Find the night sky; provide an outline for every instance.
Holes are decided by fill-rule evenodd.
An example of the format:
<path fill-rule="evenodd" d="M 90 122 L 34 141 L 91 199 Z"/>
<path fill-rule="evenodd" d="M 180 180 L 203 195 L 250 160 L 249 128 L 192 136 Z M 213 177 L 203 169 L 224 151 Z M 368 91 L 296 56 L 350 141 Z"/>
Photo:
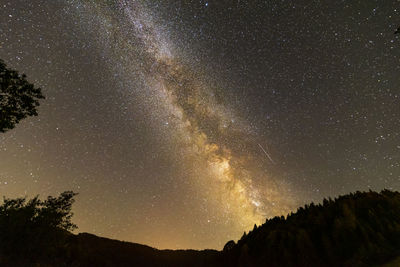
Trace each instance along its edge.
<path fill-rule="evenodd" d="M 40 87 L 46 97 L 39 109 L 39 116 L 22 121 L 16 128 L 0 135 L 0 194 L 8 197 L 57 195 L 67 189 L 77 192 L 73 221 L 80 227 L 76 232 L 88 232 L 107 237 L 150 245 L 159 248 L 221 248 L 230 239 L 238 240 L 242 234 L 275 215 L 285 215 L 303 204 L 359 190 L 400 189 L 400 38 L 394 32 L 400 24 L 400 0 L 317 1 L 261 1 L 227 0 L 193 1 L 159 0 L 0 0 L 0 57 L 8 66 L 27 74 L 28 80 Z"/>

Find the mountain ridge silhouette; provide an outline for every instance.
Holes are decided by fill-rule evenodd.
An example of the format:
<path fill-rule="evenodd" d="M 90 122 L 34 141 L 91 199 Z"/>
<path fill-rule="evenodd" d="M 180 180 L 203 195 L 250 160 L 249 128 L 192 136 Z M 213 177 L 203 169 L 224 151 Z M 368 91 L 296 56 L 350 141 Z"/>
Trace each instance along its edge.
<path fill-rule="evenodd" d="M 110 239 L 87 233 L 73 234 L 64 230 L 60 230 L 63 237 L 63 243 L 57 243 L 60 247 L 55 250 L 44 250 L 55 254 L 35 258 L 35 255 L 21 255 L 14 257 L 0 253 L 0 266 L 7 266 L 188 266 L 192 267 L 201 266 L 381 266 L 397 266 L 400 261 L 400 193 L 387 190 L 379 192 L 357 192 L 331 199 L 325 199 L 319 204 L 310 203 L 286 216 L 276 217 L 269 219 L 262 225 L 254 226 L 253 230 L 245 234 L 236 242 L 232 240 L 227 242 L 223 250 L 159 250 L 146 245 Z"/>

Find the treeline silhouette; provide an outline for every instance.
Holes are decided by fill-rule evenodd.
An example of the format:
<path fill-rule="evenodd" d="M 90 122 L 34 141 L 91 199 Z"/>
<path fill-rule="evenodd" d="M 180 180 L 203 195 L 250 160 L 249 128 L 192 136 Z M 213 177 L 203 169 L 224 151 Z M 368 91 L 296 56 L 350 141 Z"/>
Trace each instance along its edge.
<path fill-rule="evenodd" d="M 400 193 L 385 190 L 380 193 L 372 192 L 357 192 L 334 199 L 325 199 L 322 204 L 316 205 L 312 203 L 298 209 L 296 213 L 292 213 L 285 218 L 282 216 L 267 220 L 265 224 L 259 227 L 255 226 L 253 230 L 241 238 L 236 245 L 224 253 L 230 266 L 372 266 L 384 263 L 400 254 Z"/>
<path fill-rule="evenodd" d="M 35 262 L 56 263 L 65 257 L 65 248 L 68 241 L 68 237 L 72 235 L 69 231 L 77 228 L 71 221 L 72 215 L 71 208 L 76 194 L 70 191 L 66 191 L 56 198 L 50 196 L 43 201 L 36 197 L 28 201 L 24 198 L 10 199 L 4 198 L 3 203 L 0 207 L 0 266 L 27 266 Z"/>
<path fill-rule="evenodd" d="M 269 219 L 261 226 L 257 226 L 237 242 L 229 241 L 222 251 L 210 250 L 197 251 L 193 250 L 159 250 L 143 245 L 104 238 L 85 233 L 76 235 L 68 232 L 76 227 L 71 221 L 71 207 L 75 193 L 66 191 L 56 198 L 50 197 L 43 201 L 36 198 L 28 201 L 24 198 L 14 199 L 5 199 L 0 208 L 0 266 L 188 266 L 192 267 L 199 266 L 378 266 L 396 259 L 400 254 L 400 193 L 385 190 L 380 193 L 372 192 L 358 192 L 332 199 L 326 199 L 320 204 L 310 204 L 300 208 L 286 217 L 281 216 Z"/>

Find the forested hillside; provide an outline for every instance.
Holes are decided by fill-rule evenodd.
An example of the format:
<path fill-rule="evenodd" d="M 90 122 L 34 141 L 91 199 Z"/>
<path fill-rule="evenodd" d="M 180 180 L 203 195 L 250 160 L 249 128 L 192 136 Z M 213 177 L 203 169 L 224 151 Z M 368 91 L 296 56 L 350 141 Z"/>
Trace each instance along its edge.
<path fill-rule="evenodd" d="M 372 192 L 357 192 L 334 199 L 325 199 L 322 204 L 316 205 L 312 203 L 298 209 L 296 213 L 292 213 L 285 218 L 282 216 L 267 220 L 262 226 L 255 226 L 253 230 L 239 240 L 237 244 L 227 251 L 225 256 L 229 261 L 231 266 L 368 266 L 381 264 L 398 255 L 400 250 L 400 193 L 385 190 L 380 193 Z"/>

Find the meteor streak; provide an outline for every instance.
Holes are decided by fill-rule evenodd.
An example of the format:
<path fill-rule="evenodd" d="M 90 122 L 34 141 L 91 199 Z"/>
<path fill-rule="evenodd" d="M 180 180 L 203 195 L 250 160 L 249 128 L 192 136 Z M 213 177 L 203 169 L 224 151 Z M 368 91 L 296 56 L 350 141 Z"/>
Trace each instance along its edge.
<path fill-rule="evenodd" d="M 272 158 L 269 154 L 270 153 L 266 153 L 268 152 L 258 143 L 258 145 L 264 153 L 273 164 L 276 164 Z"/>

